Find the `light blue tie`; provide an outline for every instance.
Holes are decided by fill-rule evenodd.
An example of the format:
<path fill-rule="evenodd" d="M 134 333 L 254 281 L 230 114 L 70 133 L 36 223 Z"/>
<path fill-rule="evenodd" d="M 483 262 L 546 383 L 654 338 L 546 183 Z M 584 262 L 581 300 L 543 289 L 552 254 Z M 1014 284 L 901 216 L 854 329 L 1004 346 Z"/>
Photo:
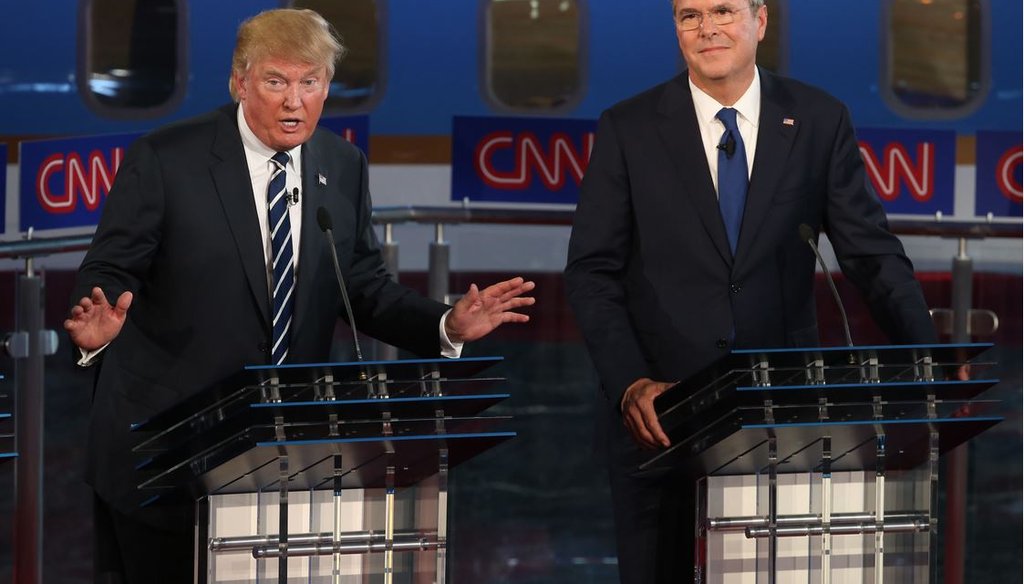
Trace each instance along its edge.
<path fill-rule="evenodd" d="M 732 108 L 722 108 L 716 116 L 726 127 L 718 147 L 718 186 L 720 210 L 729 240 L 731 251 L 735 254 L 741 227 L 749 181 L 746 156 L 743 141 L 738 128 L 736 119 L 737 111 Z"/>
<path fill-rule="evenodd" d="M 288 353 L 293 304 L 294 279 L 292 238 L 286 193 L 286 176 L 285 167 L 290 159 L 286 152 L 278 152 L 272 157 L 273 168 L 268 190 L 268 216 L 270 231 L 272 259 L 273 341 L 271 352 L 271 363 L 277 365 L 283 363 Z"/>

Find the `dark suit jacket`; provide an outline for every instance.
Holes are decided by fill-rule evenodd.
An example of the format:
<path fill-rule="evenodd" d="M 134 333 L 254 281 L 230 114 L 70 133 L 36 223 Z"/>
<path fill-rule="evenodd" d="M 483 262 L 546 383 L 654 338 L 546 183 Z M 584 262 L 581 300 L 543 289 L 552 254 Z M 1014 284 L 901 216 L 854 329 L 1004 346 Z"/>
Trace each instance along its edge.
<path fill-rule="evenodd" d="M 867 180 L 848 112 L 843 104 L 816 88 L 760 70 L 762 95 L 756 151 L 736 257 L 731 254 L 697 124 L 686 73 L 604 111 L 576 211 L 565 274 L 570 301 L 611 408 L 616 409 L 627 386 L 643 376 L 662 381 L 679 381 L 728 353 L 731 348 L 817 346 L 818 342 L 813 291 L 815 256 L 797 233 L 801 222 L 828 234 L 844 274 L 859 287 L 880 326 L 897 343 L 934 341 L 935 333 L 911 265 L 898 239 L 888 232 L 884 212 Z"/>
<path fill-rule="evenodd" d="M 86 477 L 102 498 L 127 514 L 153 493 L 138 492 L 132 468 L 137 459 L 129 450 L 137 439 L 127 431 L 130 423 L 144 420 L 193 393 L 240 371 L 247 364 L 268 364 L 271 326 L 267 271 L 250 178 L 236 121 L 236 105 L 156 131 L 134 142 L 120 168 L 91 247 L 79 271 L 74 299 L 88 294 L 92 286 L 102 286 L 111 302 L 125 289 L 136 294 L 122 331 L 101 356 L 92 409 Z M 447 308 L 389 280 L 372 227 L 366 159 L 358 149 L 328 131 L 318 130 L 302 148 L 302 230 L 288 362 L 311 362 L 327 360 L 337 318 L 344 313 L 326 241 L 316 221 L 317 207 L 324 206 L 332 216 L 337 249 L 359 330 L 427 357 L 439 355 L 439 319 Z"/>

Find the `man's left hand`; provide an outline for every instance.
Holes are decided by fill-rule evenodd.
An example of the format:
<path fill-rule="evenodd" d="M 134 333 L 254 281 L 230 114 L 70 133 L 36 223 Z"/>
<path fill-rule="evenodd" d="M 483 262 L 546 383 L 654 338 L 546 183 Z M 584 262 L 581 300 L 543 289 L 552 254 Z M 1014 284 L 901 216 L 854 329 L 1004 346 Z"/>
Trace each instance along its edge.
<path fill-rule="evenodd" d="M 534 282 L 524 280 L 521 276 L 489 286 L 480 292 L 476 284 L 471 284 L 469 290 L 454 306 L 445 323 L 445 332 L 450 340 L 455 343 L 471 342 L 485 336 L 504 323 L 521 323 L 529 321 L 529 316 L 511 311 L 521 307 L 533 305 L 536 299 L 522 295 L 536 288 Z"/>

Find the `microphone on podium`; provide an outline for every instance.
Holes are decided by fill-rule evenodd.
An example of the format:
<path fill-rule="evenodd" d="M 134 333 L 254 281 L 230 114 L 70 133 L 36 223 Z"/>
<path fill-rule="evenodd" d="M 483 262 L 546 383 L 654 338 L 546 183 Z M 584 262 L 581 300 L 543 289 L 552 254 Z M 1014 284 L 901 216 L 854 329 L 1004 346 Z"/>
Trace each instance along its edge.
<path fill-rule="evenodd" d="M 317 210 L 317 221 L 320 228 L 326 235 L 331 256 L 349 324 L 352 331 L 354 345 L 357 361 L 363 361 L 361 350 L 358 337 L 357 328 L 343 276 L 341 271 L 332 230 L 332 220 L 327 210 L 321 205 Z"/>
<path fill-rule="evenodd" d="M 823 271 L 835 301 L 838 306 L 842 320 L 847 345 L 853 348 L 854 344 L 852 340 L 846 312 L 843 304 L 829 270 L 823 258 L 820 253 L 816 243 L 817 239 L 817 234 L 811 227 L 806 224 L 800 224 L 799 228 L 800 238 L 810 246 L 814 253 Z"/>

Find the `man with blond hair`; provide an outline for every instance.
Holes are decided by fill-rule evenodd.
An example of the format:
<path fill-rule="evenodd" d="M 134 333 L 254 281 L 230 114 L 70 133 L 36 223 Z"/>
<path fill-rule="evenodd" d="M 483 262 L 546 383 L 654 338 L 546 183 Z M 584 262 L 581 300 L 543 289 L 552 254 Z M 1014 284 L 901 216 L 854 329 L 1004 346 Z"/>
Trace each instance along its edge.
<path fill-rule="evenodd" d="M 229 87 L 236 104 L 154 131 L 134 142 L 119 170 L 90 249 L 78 272 L 74 305 L 64 326 L 81 354 L 80 364 L 97 368 L 91 416 L 86 479 L 95 490 L 96 582 L 141 583 L 192 581 L 194 548 L 192 502 L 144 506 L 149 493 L 138 490 L 132 448 L 138 441 L 128 427 L 249 365 L 327 361 L 336 320 L 344 311 L 329 253 L 315 217 L 320 206 L 333 217 L 337 251 L 359 330 L 423 356 L 458 356 L 463 343 L 482 337 L 505 322 L 526 322 L 527 316 L 511 311 L 534 302 L 527 294 L 534 286 L 518 277 L 480 290 L 474 285 L 453 308 L 427 299 L 389 279 L 372 226 L 366 159 L 361 151 L 333 134 L 317 128 L 337 61 L 345 51 L 330 25 L 313 11 L 284 9 L 261 13 L 240 25 Z"/>

